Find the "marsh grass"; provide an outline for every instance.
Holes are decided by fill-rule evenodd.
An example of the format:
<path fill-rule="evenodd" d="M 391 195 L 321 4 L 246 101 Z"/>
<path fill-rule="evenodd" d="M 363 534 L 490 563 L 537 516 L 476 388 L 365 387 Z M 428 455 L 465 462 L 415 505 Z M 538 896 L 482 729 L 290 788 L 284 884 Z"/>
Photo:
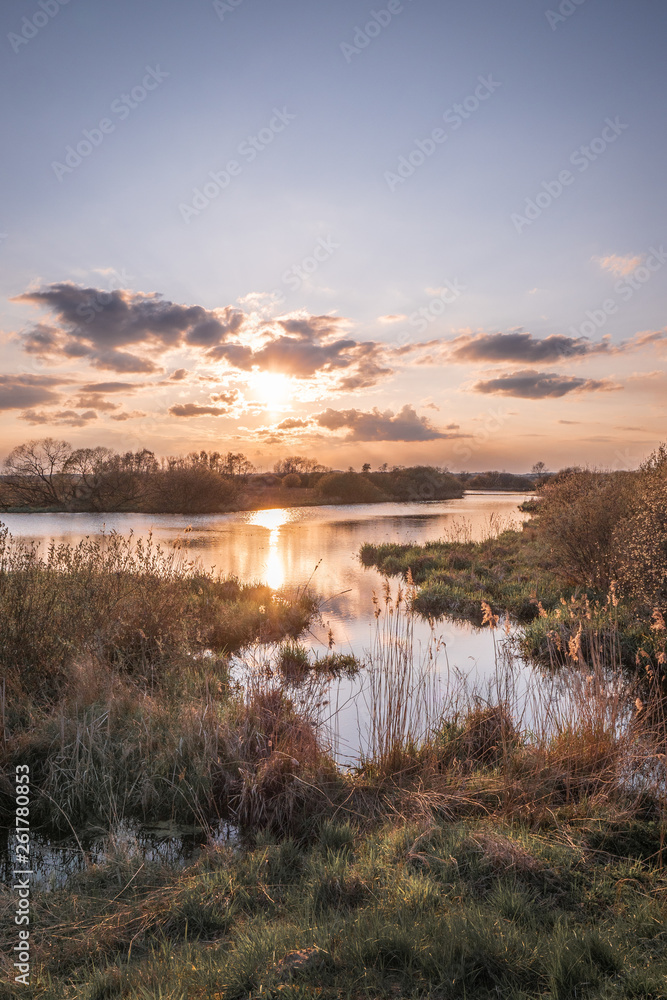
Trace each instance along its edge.
<path fill-rule="evenodd" d="M 2 767 L 29 761 L 34 778 L 36 823 L 81 833 L 93 819 L 112 829 L 105 855 L 72 877 L 66 889 L 34 893 L 33 977 L 30 994 L 3 985 L 6 996 L 82 1000 L 165 998 L 332 997 L 547 997 L 664 998 L 667 973 L 666 787 L 667 733 L 662 685 L 665 626 L 660 611 L 654 614 L 638 673 L 624 672 L 614 597 L 604 612 L 610 632 L 603 634 L 593 611 L 580 631 L 564 630 L 549 670 L 528 669 L 490 602 L 480 606 L 480 621 L 493 633 L 494 669 L 487 677 L 466 676 L 450 666 L 435 627 L 423 648 L 414 641 L 413 583 L 393 595 L 387 586 L 375 602 L 375 626 L 363 688 L 368 710 L 361 758 L 353 769 L 336 767 L 325 723 L 331 676 L 313 669 L 285 678 L 282 652 L 304 662 L 295 643 L 267 647 L 258 640 L 243 648 L 243 678 L 224 656 L 211 655 L 210 631 L 193 632 L 200 645 L 158 644 L 159 656 L 132 670 L 98 646 L 70 647 L 55 700 L 24 699 L 20 710 L 7 702 Z M 238 824 L 246 837 L 234 847 L 210 844 L 186 871 L 143 857 L 120 832 L 126 822 L 159 819 L 205 825 L 224 817 Z M 271 611 L 248 601 L 261 638 L 299 625 L 286 603 Z M 187 572 L 173 592 L 214 604 L 213 621 L 219 621 L 215 585 Z M 11 892 L 0 894 L 1 963 L 6 972 L 15 932 Z M 41 564 L 28 556 L 27 583 L 65 600 Z M 137 587 L 156 588 L 156 575 L 130 570 L 115 583 L 121 596 Z M 237 585 L 225 582 L 231 608 L 239 599 Z"/>

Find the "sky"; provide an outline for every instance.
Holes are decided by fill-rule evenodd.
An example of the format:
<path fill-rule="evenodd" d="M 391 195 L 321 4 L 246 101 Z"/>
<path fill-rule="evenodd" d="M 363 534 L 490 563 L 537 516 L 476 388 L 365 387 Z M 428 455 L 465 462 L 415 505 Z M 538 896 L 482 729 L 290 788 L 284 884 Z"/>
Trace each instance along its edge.
<path fill-rule="evenodd" d="M 539 460 L 552 469 L 575 464 L 633 469 L 667 437 L 666 315 L 667 235 L 664 176 L 667 145 L 666 5 L 660 0 L 378 0 L 375 5 L 353 0 L 4 0 L 0 14 L 2 117 L 0 229 L 1 455 L 25 440 L 53 435 L 80 447 L 104 445 L 123 452 L 147 447 L 162 456 L 203 449 L 242 451 L 262 469 L 287 455 L 305 454 L 333 467 L 432 464 L 458 470 L 527 471 Z"/>

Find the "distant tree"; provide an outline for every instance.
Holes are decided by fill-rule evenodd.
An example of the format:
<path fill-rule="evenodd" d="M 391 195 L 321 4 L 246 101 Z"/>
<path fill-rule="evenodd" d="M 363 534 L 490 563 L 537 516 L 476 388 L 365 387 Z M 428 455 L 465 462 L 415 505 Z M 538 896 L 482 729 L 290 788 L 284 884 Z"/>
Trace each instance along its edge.
<path fill-rule="evenodd" d="M 362 465 L 362 473 L 366 474 L 370 473 L 371 469 L 371 464 L 367 462 Z"/>
<path fill-rule="evenodd" d="M 384 462 L 381 466 L 380 464 L 378 471 L 382 473 L 384 473 L 388 472 L 389 468 L 388 463 Z"/>
<path fill-rule="evenodd" d="M 297 473 L 289 473 L 283 477 L 282 482 L 282 486 L 286 488 L 297 488 L 301 487 L 302 483 L 301 476 Z"/>
<path fill-rule="evenodd" d="M 545 479 L 548 474 L 548 470 L 546 464 L 542 461 L 538 461 L 532 466 L 531 473 L 536 479 L 538 484 L 541 484 Z"/>
<path fill-rule="evenodd" d="M 292 473 L 303 473 L 322 472 L 326 471 L 324 466 L 321 466 L 316 459 L 310 459 L 303 456 L 296 455 L 287 457 L 278 461 L 274 466 L 274 472 L 278 475 L 284 475 Z"/>
<path fill-rule="evenodd" d="M 4 468 L 14 498 L 14 502 L 39 506 L 47 506 L 60 505 L 70 497 L 70 484 L 66 477 L 67 466 L 72 454 L 71 445 L 67 442 L 48 437 L 40 440 L 32 440 L 13 449 L 5 461 Z"/>

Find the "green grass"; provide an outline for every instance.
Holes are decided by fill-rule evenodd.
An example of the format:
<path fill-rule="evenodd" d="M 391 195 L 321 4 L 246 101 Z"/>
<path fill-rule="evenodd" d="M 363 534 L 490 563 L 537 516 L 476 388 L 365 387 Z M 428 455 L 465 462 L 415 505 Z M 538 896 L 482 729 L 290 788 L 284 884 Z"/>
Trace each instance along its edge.
<path fill-rule="evenodd" d="M 617 857 L 585 828 L 546 832 L 481 821 L 451 824 L 441 820 L 425 824 L 396 821 L 370 830 L 330 821 L 319 825 L 307 845 L 263 836 L 251 850 L 211 849 L 184 873 L 119 856 L 74 878 L 67 890 L 34 896 L 34 963 L 31 989 L 4 987 L 6 997 L 144 1000 L 148 997 L 237 1000 L 264 997 L 548 998 L 594 997 L 659 999 L 667 996 L 667 878 L 663 869 L 634 857 Z M 6 915 L 0 925 L 11 941 L 11 922 Z"/>
<path fill-rule="evenodd" d="M 390 543 L 363 546 L 359 555 L 364 565 L 374 566 L 386 575 L 410 576 L 419 587 L 414 602 L 415 610 L 428 617 L 438 617 L 444 614 L 482 623 L 481 601 L 489 602 L 495 614 L 508 612 L 527 622 L 538 614 L 537 602 L 541 601 L 545 607 L 554 607 L 563 591 L 549 556 L 536 541 L 531 531 L 508 530 L 495 537 L 478 542 L 436 541 L 419 546 Z"/>

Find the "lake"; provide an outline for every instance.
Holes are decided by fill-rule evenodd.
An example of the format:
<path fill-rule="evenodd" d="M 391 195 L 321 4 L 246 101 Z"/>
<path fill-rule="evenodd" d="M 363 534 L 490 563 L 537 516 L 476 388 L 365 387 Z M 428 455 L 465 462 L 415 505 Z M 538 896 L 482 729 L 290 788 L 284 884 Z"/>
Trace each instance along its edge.
<path fill-rule="evenodd" d="M 372 597 L 382 592 L 383 578 L 374 568 L 363 568 L 358 555 L 362 543 L 403 542 L 421 543 L 453 536 L 480 539 L 501 525 L 519 524 L 527 517 L 517 509 L 526 494 L 475 492 L 454 500 L 380 504 L 282 508 L 262 511 L 198 516 L 122 514 L 7 514 L 0 517 L 12 534 L 44 542 L 50 539 L 73 542 L 106 530 L 152 536 L 164 546 L 179 544 L 206 567 L 248 581 L 263 581 L 275 590 L 309 584 L 323 599 L 322 620 L 314 625 L 304 641 L 315 653 L 326 653 L 332 635 L 336 652 L 353 653 L 363 659 L 370 646 L 375 622 Z M 363 675 L 355 679 L 343 678 L 329 687 L 322 717 L 328 723 L 340 762 L 353 761 L 363 746 L 366 720 L 371 707 Z M 442 677 L 457 671 L 470 678 L 483 679 L 495 671 L 495 639 L 489 630 L 445 619 L 435 626 L 441 652 L 436 670 Z M 417 619 L 414 630 L 416 646 L 425 650 L 433 638 L 428 623 Z"/>

